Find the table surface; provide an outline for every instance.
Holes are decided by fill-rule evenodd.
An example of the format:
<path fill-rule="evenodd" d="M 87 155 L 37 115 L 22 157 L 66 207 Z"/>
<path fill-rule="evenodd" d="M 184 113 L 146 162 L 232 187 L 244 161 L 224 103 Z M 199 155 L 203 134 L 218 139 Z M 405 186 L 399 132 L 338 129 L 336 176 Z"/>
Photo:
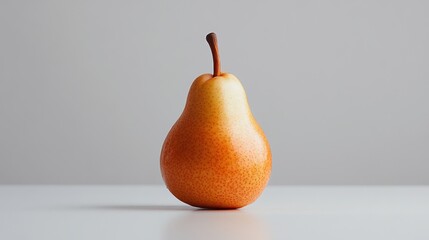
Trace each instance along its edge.
<path fill-rule="evenodd" d="M 45 240 L 56 239 L 101 239 L 105 240 L 112 239 L 236 239 L 378 239 L 429 239 L 429 186 L 269 186 L 256 202 L 239 210 L 202 210 L 185 205 L 174 198 L 164 186 L 14 186 L 0 186 L 0 239 L 41 239 Z"/>

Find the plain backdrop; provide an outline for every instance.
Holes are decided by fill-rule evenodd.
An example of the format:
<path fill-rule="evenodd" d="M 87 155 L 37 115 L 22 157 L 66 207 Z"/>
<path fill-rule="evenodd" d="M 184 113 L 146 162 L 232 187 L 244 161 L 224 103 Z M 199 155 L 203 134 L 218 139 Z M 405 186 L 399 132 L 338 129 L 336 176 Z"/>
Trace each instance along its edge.
<path fill-rule="evenodd" d="M 198 75 L 212 71 L 212 58 L 204 36 L 213 30 L 218 34 L 223 70 L 235 74 L 245 87 L 251 108 L 270 141 L 273 154 L 273 170 L 270 184 L 429 184 L 429 1 L 339 1 L 296 0 L 292 1 L 102 1 L 94 0 L 86 1 L 58 0 L 24 1 L 0 0 L 0 184 L 160 184 L 159 154 L 165 136 L 182 111 L 190 85 Z"/>

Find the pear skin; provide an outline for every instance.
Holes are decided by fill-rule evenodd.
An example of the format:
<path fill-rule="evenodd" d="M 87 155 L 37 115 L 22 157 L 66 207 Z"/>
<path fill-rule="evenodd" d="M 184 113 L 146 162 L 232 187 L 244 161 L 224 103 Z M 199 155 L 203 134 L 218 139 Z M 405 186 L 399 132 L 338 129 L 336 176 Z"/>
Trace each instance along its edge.
<path fill-rule="evenodd" d="M 180 200 L 194 207 L 218 209 L 233 209 L 243 207 L 255 201 L 260 195 L 269 181 L 272 163 L 269 143 L 262 130 L 251 113 L 244 88 L 240 82 L 234 75 L 226 73 L 220 73 L 220 64 L 215 35 L 212 33 L 206 36 L 212 50 L 215 67 L 214 74 L 204 74 L 195 79 L 190 89 L 184 111 L 169 132 L 164 142 L 161 153 L 161 171 L 163 179 L 171 193 Z"/>

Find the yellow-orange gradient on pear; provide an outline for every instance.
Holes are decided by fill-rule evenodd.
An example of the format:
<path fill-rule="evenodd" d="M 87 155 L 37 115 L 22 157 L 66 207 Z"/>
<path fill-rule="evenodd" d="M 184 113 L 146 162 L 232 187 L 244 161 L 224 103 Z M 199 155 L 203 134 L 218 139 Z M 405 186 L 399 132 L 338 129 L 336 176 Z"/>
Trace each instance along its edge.
<path fill-rule="evenodd" d="M 246 93 L 241 83 L 233 74 L 221 73 L 217 39 L 215 33 L 209 33 L 206 38 L 212 50 L 214 69 L 214 74 L 204 74 L 195 79 L 190 89 L 184 111 L 169 132 L 162 147 L 160 167 L 163 179 L 171 193 L 180 200 L 190 205 L 203 208 L 226 209 L 240 208 L 254 202 L 261 194 L 268 182 L 271 171 L 271 153 L 268 141 L 260 127 L 253 116 L 248 104 Z"/>

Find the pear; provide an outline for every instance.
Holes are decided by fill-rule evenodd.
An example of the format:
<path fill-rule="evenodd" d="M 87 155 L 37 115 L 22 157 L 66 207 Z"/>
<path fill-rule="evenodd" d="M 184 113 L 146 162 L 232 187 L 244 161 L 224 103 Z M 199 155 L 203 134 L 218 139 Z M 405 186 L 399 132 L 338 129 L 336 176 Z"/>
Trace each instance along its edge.
<path fill-rule="evenodd" d="M 253 116 L 248 104 L 246 93 L 241 83 L 233 74 L 221 73 L 217 39 L 215 33 L 210 33 L 206 37 L 212 51 L 214 67 L 214 74 L 204 74 L 195 79 L 189 91 L 186 104 L 182 114 L 168 133 L 161 150 L 160 165 L 163 179 L 167 187 L 173 195 L 183 202 L 195 207 L 217 209 L 234 209 L 243 207 L 255 201 L 260 195 L 269 181 L 272 166 L 270 146 L 262 130 Z"/>

